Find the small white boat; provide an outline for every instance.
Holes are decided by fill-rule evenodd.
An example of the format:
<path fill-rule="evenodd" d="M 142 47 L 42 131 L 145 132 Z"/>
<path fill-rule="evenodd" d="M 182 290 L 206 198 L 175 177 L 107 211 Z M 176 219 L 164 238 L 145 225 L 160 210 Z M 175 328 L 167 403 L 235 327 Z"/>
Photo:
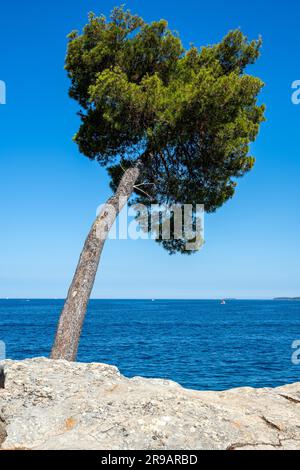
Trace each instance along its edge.
<path fill-rule="evenodd" d="M 225 299 L 224 301 L 223 299 L 221 302 L 221 305 L 225 305 L 226 303 Z"/>

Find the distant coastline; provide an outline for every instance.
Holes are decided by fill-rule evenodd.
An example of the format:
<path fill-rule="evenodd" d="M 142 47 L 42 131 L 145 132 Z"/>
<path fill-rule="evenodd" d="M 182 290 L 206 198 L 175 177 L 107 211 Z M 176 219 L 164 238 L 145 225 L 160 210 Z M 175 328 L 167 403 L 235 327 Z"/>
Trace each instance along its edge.
<path fill-rule="evenodd" d="M 300 301 L 300 297 L 276 297 L 278 298 L 274 298 L 273 300 L 278 301 L 288 301 L 286 300 L 295 301 Z"/>

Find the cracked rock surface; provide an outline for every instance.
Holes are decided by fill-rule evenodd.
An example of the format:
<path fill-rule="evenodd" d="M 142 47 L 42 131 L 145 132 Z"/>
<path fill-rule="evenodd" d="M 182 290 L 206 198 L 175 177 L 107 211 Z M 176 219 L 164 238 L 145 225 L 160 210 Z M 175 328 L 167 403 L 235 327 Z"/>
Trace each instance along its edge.
<path fill-rule="evenodd" d="M 38 358 L 22 361 L 4 361 L 5 388 L 0 390 L 0 449 L 7 449 L 176 449 L 229 449 L 300 449 L 300 382 L 273 389 L 267 388 L 263 389 L 243 388 L 220 392 L 195 391 L 184 389 L 176 383 L 159 379 L 127 378 L 121 375 L 117 368 L 108 365 L 75 363 Z"/>

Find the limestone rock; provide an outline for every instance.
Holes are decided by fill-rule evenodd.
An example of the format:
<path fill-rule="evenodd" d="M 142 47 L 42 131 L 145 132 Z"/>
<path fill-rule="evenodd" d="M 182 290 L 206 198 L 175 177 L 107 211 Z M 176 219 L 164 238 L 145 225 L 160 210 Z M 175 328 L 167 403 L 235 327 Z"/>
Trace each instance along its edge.
<path fill-rule="evenodd" d="M 5 374 L 5 388 L 0 390 L 0 445 L 2 449 L 163 449 L 300 449 L 300 383 L 272 389 L 239 388 L 223 392 L 207 392 L 188 390 L 173 382 L 159 379 L 127 378 L 122 376 L 116 367 L 102 364 L 71 363 L 59 360 L 53 361 L 43 358 L 37 358 L 18 362 L 8 360 L 3 363 Z"/>

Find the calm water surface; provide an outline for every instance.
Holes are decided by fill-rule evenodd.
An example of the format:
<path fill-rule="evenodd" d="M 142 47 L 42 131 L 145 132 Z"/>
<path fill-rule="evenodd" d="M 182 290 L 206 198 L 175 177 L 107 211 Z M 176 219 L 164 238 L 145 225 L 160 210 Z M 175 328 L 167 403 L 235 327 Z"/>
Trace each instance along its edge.
<path fill-rule="evenodd" d="M 228 301 L 226 305 L 220 305 L 220 301 L 180 301 L 157 300 L 153 302 L 149 300 L 91 300 L 80 346 L 78 360 L 83 361 L 102 362 L 117 365 L 123 374 L 129 376 L 160 377 L 172 379 L 187 387 L 199 389 L 209 389 L 220 390 L 238 386 L 276 386 L 300 380 L 300 365 L 293 365 L 291 361 L 292 350 L 291 346 L 293 341 L 300 338 L 300 301 Z M 48 356 L 59 314 L 63 304 L 63 300 L 0 300 L 0 340 L 5 341 L 7 350 L 7 357 L 15 359 L 37 356 Z"/>

